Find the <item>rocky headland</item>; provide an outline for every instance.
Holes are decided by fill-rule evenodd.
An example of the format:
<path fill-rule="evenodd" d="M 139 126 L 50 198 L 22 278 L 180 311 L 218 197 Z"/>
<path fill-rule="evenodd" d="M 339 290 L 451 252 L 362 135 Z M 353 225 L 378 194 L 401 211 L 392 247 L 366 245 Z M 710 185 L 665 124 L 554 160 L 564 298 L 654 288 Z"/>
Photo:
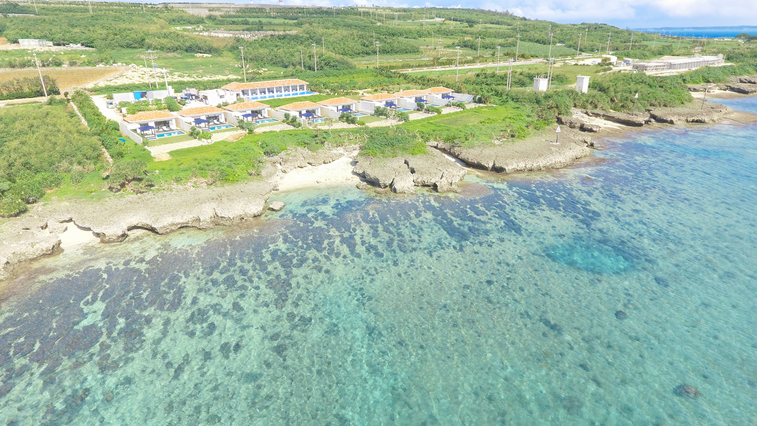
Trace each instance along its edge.
<path fill-rule="evenodd" d="M 707 91 L 709 97 L 721 97 L 725 98 L 732 97 L 731 95 L 753 95 L 757 94 L 757 75 L 751 76 L 730 77 L 726 83 L 710 84 L 698 84 L 689 86 L 689 90 L 693 93 L 699 93 Z"/>

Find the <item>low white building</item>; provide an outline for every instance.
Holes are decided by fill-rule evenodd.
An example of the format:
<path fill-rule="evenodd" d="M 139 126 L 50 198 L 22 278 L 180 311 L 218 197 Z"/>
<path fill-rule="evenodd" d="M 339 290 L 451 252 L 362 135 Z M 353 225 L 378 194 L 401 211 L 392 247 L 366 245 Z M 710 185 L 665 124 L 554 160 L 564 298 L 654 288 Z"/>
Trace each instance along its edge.
<path fill-rule="evenodd" d="M 197 92 L 198 100 L 208 105 L 213 106 L 218 106 L 223 103 L 230 103 L 235 102 L 238 98 L 232 94 L 224 90 L 220 89 L 213 89 L 209 90 L 202 90 Z"/>
<path fill-rule="evenodd" d="M 46 40 L 38 39 L 19 39 L 19 43 L 20 47 L 25 48 L 37 48 L 52 47 L 53 43 Z"/>
<path fill-rule="evenodd" d="M 127 116 L 123 119 L 127 124 L 129 130 L 149 139 L 153 139 L 167 135 L 174 135 L 179 129 L 179 124 L 176 116 L 172 113 L 165 111 L 145 111 L 132 115 Z"/>
<path fill-rule="evenodd" d="M 546 78 L 535 77 L 537 78 L 534 78 L 534 83 L 533 87 L 535 91 L 539 92 L 543 92 L 547 91 L 548 87 L 549 80 Z"/>
<path fill-rule="evenodd" d="M 232 99 L 243 98 L 246 100 L 259 100 L 277 98 L 282 98 L 307 95 L 314 94 L 307 90 L 308 83 L 299 79 L 285 79 L 281 80 L 250 82 L 235 82 L 222 86 L 222 89 L 226 91 Z"/>
<path fill-rule="evenodd" d="M 157 99 L 163 99 L 167 97 L 174 96 L 174 91 L 172 87 L 168 85 L 168 89 L 164 90 L 139 91 L 119 93 L 113 93 L 113 101 L 116 105 L 121 102 L 128 102 L 132 103 L 136 101 L 143 100 L 151 101 Z"/>
<path fill-rule="evenodd" d="M 366 103 L 371 104 L 375 107 L 383 107 L 395 109 L 398 108 L 398 98 L 396 94 L 386 93 L 380 93 L 366 96 L 361 99 Z"/>
<path fill-rule="evenodd" d="M 268 119 L 268 111 L 271 106 L 255 101 L 243 102 L 229 105 L 224 107 L 227 111 L 227 119 L 230 114 L 236 122 L 246 121 L 253 122 L 259 125 L 260 121 Z"/>
<path fill-rule="evenodd" d="M 576 90 L 581 93 L 586 93 L 588 92 L 590 76 L 584 76 L 578 75 L 577 77 Z"/>
<path fill-rule="evenodd" d="M 633 69 L 635 70 L 647 72 L 677 70 L 691 70 L 706 66 L 719 66 L 724 64 L 724 58 L 721 53 L 716 56 L 698 56 L 683 58 L 671 58 L 664 60 L 660 60 L 654 61 L 633 63 Z"/>
<path fill-rule="evenodd" d="M 180 119 L 189 127 L 194 126 L 198 128 L 213 130 L 213 126 L 226 125 L 226 119 L 224 115 L 224 110 L 213 106 L 205 106 L 203 107 L 198 107 L 185 109 L 179 112 Z"/>

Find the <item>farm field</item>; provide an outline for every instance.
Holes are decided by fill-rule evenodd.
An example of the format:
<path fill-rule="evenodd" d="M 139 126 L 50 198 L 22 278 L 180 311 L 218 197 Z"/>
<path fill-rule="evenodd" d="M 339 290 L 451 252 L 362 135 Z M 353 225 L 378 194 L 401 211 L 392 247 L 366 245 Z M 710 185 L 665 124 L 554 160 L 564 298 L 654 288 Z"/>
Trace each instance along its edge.
<path fill-rule="evenodd" d="M 43 68 L 42 73 L 55 79 L 61 91 L 75 87 L 80 86 L 113 76 L 127 69 L 126 67 L 79 67 L 75 68 Z M 0 83 L 17 78 L 38 77 L 38 71 L 32 67 L 27 69 L 0 69 Z"/>

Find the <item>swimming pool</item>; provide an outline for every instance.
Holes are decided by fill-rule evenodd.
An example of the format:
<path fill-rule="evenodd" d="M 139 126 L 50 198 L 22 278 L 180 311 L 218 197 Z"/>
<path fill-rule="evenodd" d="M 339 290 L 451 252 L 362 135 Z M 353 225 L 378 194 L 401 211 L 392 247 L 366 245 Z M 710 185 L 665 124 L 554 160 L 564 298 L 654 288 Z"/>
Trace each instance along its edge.
<path fill-rule="evenodd" d="M 277 121 L 279 121 L 273 118 L 269 118 L 267 119 L 262 119 L 257 121 L 257 124 L 261 124 L 272 123 Z"/>
<path fill-rule="evenodd" d="M 363 113 L 353 113 L 353 116 L 358 118 L 360 117 L 367 116 L 367 114 Z"/>
<path fill-rule="evenodd" d="M 211 131 L 225 129 L 229 128 L 233 128 L 235 126 L 228 124 L 224 124 L 222 125 L 210 126 L 209 129 Z"/>
<path fill-rule="evenodd" d="M 396 110 L 399 112 L 408 112 L 413 111 L 413 110 L 405 108 L 400 108 Z"/>
<path fill-rule="evenodd" d="M 166 137 L 183 135 L 186 134 L 182 131 L 176 130 L 177 131 L 172 131 L 168 132 L 160 133 L 156 135 L 158 139 L 159 138 Z"/>

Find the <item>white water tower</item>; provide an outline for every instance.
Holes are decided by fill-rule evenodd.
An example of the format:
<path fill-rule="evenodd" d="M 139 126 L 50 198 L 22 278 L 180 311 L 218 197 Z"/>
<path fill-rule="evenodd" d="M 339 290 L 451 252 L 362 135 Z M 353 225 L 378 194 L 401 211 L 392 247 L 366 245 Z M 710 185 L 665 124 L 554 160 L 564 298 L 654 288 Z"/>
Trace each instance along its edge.
<path fill-rule="evenodd" d="M 577 77 L 576 90 L 581 93 L 587 93 L 588 91 L 590 77 L 588 76 L 584 76 L 578 75 Z"/>

